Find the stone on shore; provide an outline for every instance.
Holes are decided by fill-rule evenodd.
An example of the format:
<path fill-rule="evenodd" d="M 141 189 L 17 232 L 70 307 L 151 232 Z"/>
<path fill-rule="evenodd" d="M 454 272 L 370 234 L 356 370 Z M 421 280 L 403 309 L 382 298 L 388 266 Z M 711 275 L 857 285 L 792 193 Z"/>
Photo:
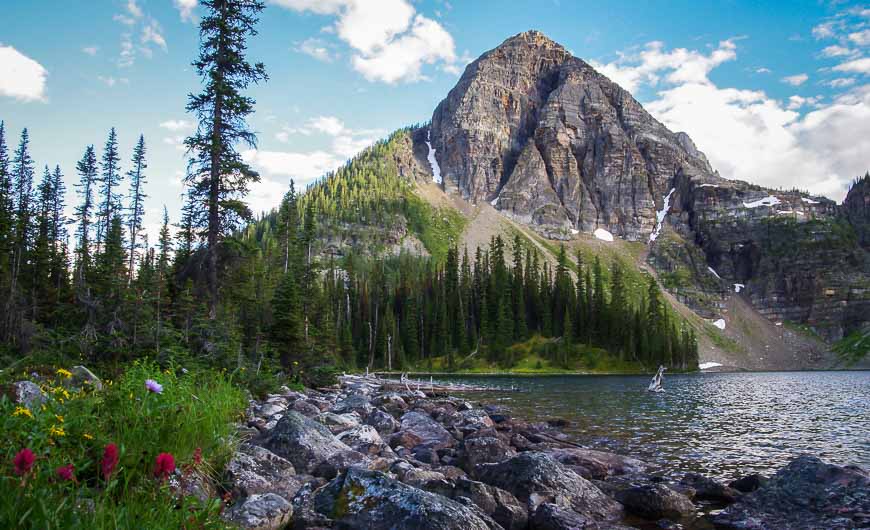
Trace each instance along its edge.
<path fill-rule="evenodd" d="M 263 445 L 274 453 L 289 460 L 297 470 L 306 473 L 311 473 L 320 465 L 336 454 L 351 451 L 350 447 L 336 439 L 327 427 L 295 411 L 288 411 L 277 423 L 269 433 Z"/>
<path fill-rule="evenodd" d="M 379 472 L 351 468 L 314 494 L 314 506 L 317 511 L 335 521 L 340 528 L 375 530 L 488 530 L 500 527 L 488 522 L 469 508 L 453 500 L 406 485 Z"/>
<path fill-rule="evenodd" d="M 649 520 L 669 519 L 676 522 L 694 515 L 695 507 L 688 497 L 662 484 L 649 484 L 629 488 L 616 493 L 616 499 L 625 506 L 626 511 Z"/>
<path fill-rule="evenodd" d="M 247 529 L 258 530 L 277 530 L 284 527 L 289 521 L 293 513 L 292 504 L 279 495 L 272 493 L 251 495 L 224 513 L 223 517 L 228 521 Z"/>
<path fill-rule="evenodd" d="M 476 476 L 480 481 L 503 489 L 510 492 L 527 505 L 528 513 L 533 513 L 541 503 L 553 503 L 596 520 L 613 520 L 621 515 L 621 506 L 602 492 L 594 485 L 544 453 L 525 452 L 502 463 L 480 465 L 476 470 Z"/>
<path fill-rule="evenodd" d="M 262 447 L 243 443 L 227 465 L 225 472 L 225 480 L 228 490 L 238 497 L 247 497 L 255 494 L 274 493 L 279 495 L 287 500 L 291 500 L 303 483 L 302 477 L 298 476 L 292 464 L 287 460 Z"/>
<path fill-rule="evenodd" d="M 425 445 L 435 450 L 454 446 L 456 441 L 450 433 L 439 423 L 427 414 L 416 411 L 411 411 L 402 416 L 400 427 L 400 433 L 407 433 L 420 440 L 416 444 L 410 445 L 409 437 L 401 444 L 408 449 L 412 449 L 417 445 Z"/>
<path fill-rule="evenodd" d="M 767 483 L 754 492 L 744 496 L 736 503 L 712 518 L 715 524 L 724 528 L 745 529 L 763 529 L 786 528 L 795 530 L 826 529 L 849 529 L 870 527 L 870 476 L 867 471 L 855 466 L 842 467 L 825 463 L 816 457 L 804 456 L 795 459 L 775 474 Z"/>

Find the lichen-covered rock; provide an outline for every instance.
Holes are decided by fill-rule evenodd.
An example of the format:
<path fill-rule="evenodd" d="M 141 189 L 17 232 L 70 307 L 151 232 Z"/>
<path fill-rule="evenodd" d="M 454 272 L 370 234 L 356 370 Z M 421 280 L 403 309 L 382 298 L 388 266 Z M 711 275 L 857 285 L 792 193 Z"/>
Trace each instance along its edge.
<path fill-rule="evenodd" d="M 510 445 L 499 438 L 494 436 L 482 436 L 467 439 L 463 442 L 465 469 L 468 473 L 474 475 L 476 467 L 480 464 L 501 462 L 514 456 L 516 452 Z"/>
<path fill-rule="evenodd" d="M 322 477 L 327 479 L 331 479 L 350 467 L 357 466 L 364 468 L 368 468 L 372 462 L 367 455 L 354 450 L 336 452 L 326 458 L 314 467 L 312 474 L 318 477 Z"/>
<path fill-rule="evenodd" d="M 846 529 L 870 527 L 870 476 L 865 470 L 852 466 L 842 467 L 826 464 L 816 457 L 804 456 L 794 460 L 775 474 L 768 483 L 753 493 L 748 494 L 713 518 L 714 523 L 724 528 L 747 529 L 767 529 L 788 528 L 793 530 L 828 529 Z"/>
<path fill-rule="evenodd" d="M 321 409 L 316 405 L 306 400 L 296 400 L 291 407 L 292 410 L 303 415 L 307 417 L 315 417 L 321 413 Z"/>
<path fill-rule="evenodd" d="M 728 486 L 742 493 L 750 493 L 755 491 L 766 484 L 769 480 L 764 476 L 757 473 L 753 473 L 741 477 L 729 483 Z"/>
<path fill-rule="evenodd" d="M 364 419 L 375 409 L 367 396 L 359 394 L 352 394 L 337 402 L 330 411 L 337 414 L 355 413 Z"/>
<path fill-rule="evenodd" d="M 225 475 L 225 481 L 228 490 L 238 497 L 243 497 L 263 493 L 275 493 L 288 500 L 292 499 L 303 483 L 302 478 L 297 476 L 296 471 L 291 463 L 287 460 L 262 447 L 249 444 L 242 444 L 226 466 Z"/>
<path fill-rule="evenodd" d="M 382 437 L 387 437 L 393 434 L 399 427 L 399 422 L 390 414 L 380 409 L 375 409 L 368 417 L 366 420 L 366 424 L 375 428 Z"/>
<path fill-rule="evenodd" d="M 525 506 L 519 502 L 514 495 L 503 489 L 476 481 L 461 478 L 456 481 L 450 493 L 451 498 L 465 497 L 469 499 L 506 530 L 514 530 L 526 528 L 528 521 L 528 515 Z"/>
<path fill-rule="evenodd" d="M 667 519 L 678 521 L 691 516 L 695 510 L 693 503 L 684 495 L 662 484 L 648 484 L 629 488 L 617 493 L 616 499 L 623 504 L 627 512 L 651 520 Z"/>
<path fill-rule="evenodd" d="M 573 447 L 569 448 L 558 448 L 546 452 L 562 464 L 567 466 L 585 478 L 589 479 L 602 480 L 609 476 L 639 473 L 646 469 L 646 465 L 641 461 L 633 458 L 606 452 L 589 449 Z"/>
<path fill-rule="evenodd" d="M 94 373 L 84 366 L 78 365 L 71 368 L 72 376 L 64 382 L 71 388 L 82 388 L 94 390 L 102 390 L 103 386 L 102 381 Z"/>
<path fill-rule="evenodd" d="M 466 530 L 487 530 L 499 527 L 488 523 L 468 507 L 439 495 L 423 491 L 390 478 L 382 473 L 351 468 L 314 494 L 314 506 L 318 512 L 335 521 L 343 528 L 374 530 L 453 530 L 459 528 Z"/>
<path fill-rule="evenodd" d="M 355 413 L 337 414 L 330 412 L 324 412 L 314 417 L 315 420 L 327 426 L 332 433 L 337 434 L 358 427 L 362 421 L 359 415 Z"/>
<path fill-rule="evenodd" d="M 321 424 L 294 411 L 288 411 L 277 423 L 275 427 L 269 433 L 263 445 L 276 454 L 289 460 L 298 471 L 310 473 L 319 465 L 335 454 L 350 451 L 350 447 L 336 439 L 328 428 Z"/>
<path fill-rule="evenodd" d="M 339 440 L 358 452 L 372 456 L 377 455 L 390 456 L 394 456 L 393 452 L 379 434 L 375 428 L 369 425 L 362 425 L 343 432 L 337 436 Z"/>
<path fill-rule="evenodd" d="M 594 485 L 544 453 L 526 452 L 500 463 L 480 465 L 476 470 L 478 480 L 508 491 L 527 504 L 529 513 L 534 512 L 538 505 L 546 502 L 553 503 L 598 520 L 613 520 L 621 515 L 621 506 L 603 493 Z"/>
<path fill-rule="evenodd" d="M 284 527 L 289 521 L 293 513 L 292 504 L 279 495 L 270 493 L 252 495 L 244 499 L 224 513 L 225 519 L 246 529 L 259 530 L 276 530 Z"/>
<path fill-rule="evenodd" d="M 34 409 L 38 407 L 46 401 L 46 397 L 38 385 L 29 380 L 14 382 L 13 387 L 14 401 L 30 409 Z"/>
<path fill-rule="evenodd" d="M 407 433 L 420 440 L 416 444 L 410 445 L 408 439 L 402 445 L 409 449 L 413 449 L 416 445 L 425 444 L 433 449 L 439 449 L 453 446 L 456 442 L 452 435 L 440 424 L 433 419 L 427 414 L 416 411 L 411 411 L 402 416 L 400 428 L 402 433 Z"/>

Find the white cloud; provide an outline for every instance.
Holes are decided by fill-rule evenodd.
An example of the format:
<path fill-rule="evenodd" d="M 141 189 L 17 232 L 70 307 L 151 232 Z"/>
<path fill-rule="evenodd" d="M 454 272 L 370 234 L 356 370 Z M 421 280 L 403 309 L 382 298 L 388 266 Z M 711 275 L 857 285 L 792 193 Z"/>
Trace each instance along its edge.
<path fill-rule="evenodd" d="M 181 20 L 184 22 L 193 22 L 195 19 L 193 12 L 196 7 L 198 3 L 198 0 L 173 0 L 174 5 L 179 11 Z"/>
<path fill-rule="evenodd" d="M 152 43 L 158 46 L 165 51 L 167 51 L 167 44 L 162 32 L 161 28 L 158 22 L 152 19 L 142 28 L 141 41 L 143 45 L 146 45 Z"/>
<path fill-rule="evenodd" d="M 837 29 L 839 25 L 837 21 L 827 21 L 812 28 L 812 34 L 815 38 L 819 40 L 834 37 Z"/>
<path fill-rule="evenodd" d="M 137 5 L 136 0 L 128 0 L 126 7 L 131 16 L 135 18 L 140 18 L 143 16 L 143 12 L 141 8 Z"/>
<path fill-rule="evenodd" d="M 848 39 L 852 42 L 860 46 L 865 46 L 870 45 L 870 29 L 864 29 L 864 30 L 853 32 L 848 35 Z"/>
<path fill-rule="evenodd" d="M 296 11 L 335 16 L 336 21 L 325 29 L 350 46 L 355 51 L 350 64 L 368 80 L 389 83 L 414 82 L 426 79 L 421 70 L 424 65 L 439 64 L 443 71 L 455 72 L 457 60 L 453 38 L 440 23 L 419 14 L 408 0 L 381 0 L 374 2 L 363 0 L 271 0 L 276 4 Z M 323 57 L 326 50 L 312 49 L 316 53 Z"/>
<path fill-rule="evenodd" d="M 20 52 L 13 47 L 0 44 L 0 96 L 7 96 L 22 101 L 46 101 L 45 91 L 48 72 L 41 64 Z"/>
<path fill-rule="evenodd" d="M 818 106 L 818 103 L 822 100 L 822 96 L 804 97 L 798 95 L 790 96 L 787 107 L 790 110 L 796 110 L 801 108 L 805 106 Z"/>
<path fill-rule="evenodd" d="M 745 180 L 771 187 L 800 188 L 842 200 L 849 182 L 867 169 L 866 153 L 870 152 L 870 87 L 860 87 L 826 105 L 812 98 L 790 99 L 785 106 L 762 91 L 718 87 L 707 78 L 704 66 L 712 63 L 714 51 L 707 55 L 697 51 L 666 51 L 661 43 L 650 43 L 644 53 L 631 57 L 625 54 L 615 63 L 603 65 L 600 70 L 618 72 L 635 91 L 643 85 L 661 85 L 655 97 L 644 106 L 672 131 L 686 131 L 724 177 Z M 685 71 L 705 74 L 674 76 L 677 65 L 671 60 L 677 54 L 696 64 Z M 808 105 L 818 106 L 803 116 L 797 110 Z"/>
<path fill-rule="evenodd" d="M 173 135 L 175 136 L 163 137 L 163 144 L 169 145 L 173 147 L 179 151 L 186 151 L 186 148 L 184 144 L 185 136 L 183 135 Z"/>
<path fill-rule="evenodd" d="M 119 14 L 113 15 L 113 20 L 120 23 L 124 25 L 130 26 L 135 24 L 135 20 L 131 17 L 125 15 Z"/>
<path fill-rule="evenodd" d="M 755 69 L 755 73 L 761 73 L 759 74 L 767 73 L 771 73 L 771 70 L 768 68 L 764 67 L 760 67 Z"/>
<path fill-rule="evenodd" d="M 88 46 L 82 48 L 82 52 L 88 55 L 92 56 L 96 56 L 99 50 L 99 47 L 95 46 Z"/>
<path fill-rule="evenodd" d="M 174 132 L 184 130 L 193 129 L 193 123 L 183 119 L 179 120 L 168 120 L 160 123 L 159 125 L 160 127 Z"/>
<path fill-rule="evenodd" d="M 831 45 L 824 48 L 821 53 L 825 57 L 831 58 L 834 57 L 839 57 L 852 55 L 853 51 L 848 48 L 842 46 L 836 45 Z"/>
<path fill-rule="evenodd" d="M 125 78 L 126 77 L 117 78 L 110 76 L 97 76 L 97 79 L 103 83 L 107 86 L 111 88 L 115 86 L 116 84 L 120 83 L 125 84 L 129 84 L 129 79 Z"/>
<path fill-rule="evenodd" d="M 781 79 L 781 81 L 792 86 L 799 86 L 805 83 L 809 79 L 808 74 L 802 73 L 797 75 L 787 76 Z"/>
<path fill-rule="evenodd" d="M 243 159 L 261 173 L 261 181 L 251 185 L 250 192 L 246 199 L 254 212 L 268 211 L 277 206 L 287 189 L 291 178 L 294 180 L 298 189 L 329 172 L 339 168 L 346 160 L 322 149 L 309 152 L 294 152 L 259 150 L 250 149 L 242 152 Z"/>
<path fill-rule="evenodd" d="M 866 74 L 870 74 L 870 57 L 866 57 L 846 62 L 833 67 L 833 70 L 841 72 L 859 73 Z"/>
<path fill-rule="evenodd" d="M 592 61 L 592 66 L 628 91 L 633 92 L 643 84 L 656 85 L 662 80 L 661 75 L 666 72 L 664 80 L 670 83 L 708 83 L 707 74 L 714 68 L 725 62 L 736 58 L 736 46 L 733 39 L 720 42 L 717 48 L 707 56 L 698 51 L 681 48 L 665 52 L 663 43 L 659 41 L 649 42 L 639 54 L 621 54 L 615 63 L 603 64 Z"/>
<path fill-rule="evenodd" d="M 320 38 L 308 38 L 297 45 L 294 49 L 298 52 L 303 53 L 323 62 L 331 62 L 337 58 L 337 54 L 333 54 L 328 44 Z"/>
<path fill-rule="evenodd" d="M 130 67 L 134 64 L 136 56 L 131 33 L 123 33 L 121 39 L 120 47 L 121 49 L 118 61 L 118 66 L 123 68 Z"/>
<path fill-rule="evenodd" d="M 856 78 L 839 78 L 828 81 L 824 84 L 833 88 L 843 88 L 851 86 L 856 82 Z"/>

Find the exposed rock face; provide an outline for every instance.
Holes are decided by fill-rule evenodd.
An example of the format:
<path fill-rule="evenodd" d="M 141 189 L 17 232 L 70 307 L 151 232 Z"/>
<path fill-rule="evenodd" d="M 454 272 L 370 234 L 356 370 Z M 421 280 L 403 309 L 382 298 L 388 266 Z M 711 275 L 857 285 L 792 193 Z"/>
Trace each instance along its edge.
<path fill-rule="evenodd" d="M 430 133 L 445 182 L 453 182 L 464 197 L 472 201 L 495 201 L 496 208 L 534 226 L 548 236 L 567 238 L 571 228 L 590 231 L 600 226 L 631 240 L 639 240 L 654 230 L 656 213 L 677 174 L 713 178 L 707 161 L 686 136 L 678 136 L 653 119 L 630 94 L 539 32 L 530 31 L 511 38 L 470 64 L 457 85 L 434 112 Z"/>
<path fill-rule="evenodd" d="M 498 527 L 481 518 L 471 509 L 445 497 L 420 490 L 389 478 L 382 473 L 351 468 L 315 494 L 314 504 L 318 512 L 336 521 L 343 528 L 407 530 L 418 529 L 445 530 L 459 528 L 467 530 L 487 530 Z"/>
<path fill-rule="evenodd" d="M 659 235 L 657 213 L 664 214 L 663 237 L 656 237 L 650 260 L 671 292 L 705 318 L 719 318 L 726 297 L 734 294 L 734 284 L 746 285 L 742 293 L 764 316 L 776 321 L 788 320 L 809 325 L 830 342 L 870 323 L 870 176 L 856 182 L 842 208 L 824 198 L 771 190 L 721 178 L 685 132 L 673 133 L 656 120 L 627 92 L 539 32 L 529 31 L 510 38 L 469 65 L 458 83 L 436 109 L 430 126 L 413 133 L 414 144 L 405 157 L 409 177 L 419 181 L 420 142 L 428 137 L 435 149 L 446 191 L 456 190 L 470 202 L 490 201 L 499 211 L 553 239 L 571 239 L 577 231 L 590 232 L 599 227 L 627 240 L 649 242 L 652 234 Z"/>
<path fill-rule="evenodd" d="M 826 464 L 817 458 L 807 456 L 798 458 L 782 469 L 765 485 L 714 517 L 717 527 L 749 529 L 783 528 L 800 529 L 839 529 L 866 528 L 870 523 L 870 474 L 857 467 L 842 467 Z"/>
<path fill-rule="evenodd" d="M 477 476 L 480 481 L 509 491 L 521 501 L 526 502 L 530 512 L 534 512 L 540 503 L 553 503 L 597 520 L 611 520 L 619 516 L 621 509 L 619 505 L 603 493 L 594 485 L 545 454 L 541 453 L 526 452 L 502 463 L 480 465 L 477 470 Z"/>
<path fill-rule="evenodd" d="M 351 451 L 350 447 L 336 439 L 327 427 L 308 418 L 294 411 L 290 411 L 280 419 L 270 433 L 268 439 L 264 445 L 274 453 L 289 460 L 297 470 L 310 473 L 329 458 L 340 453 Z"/>

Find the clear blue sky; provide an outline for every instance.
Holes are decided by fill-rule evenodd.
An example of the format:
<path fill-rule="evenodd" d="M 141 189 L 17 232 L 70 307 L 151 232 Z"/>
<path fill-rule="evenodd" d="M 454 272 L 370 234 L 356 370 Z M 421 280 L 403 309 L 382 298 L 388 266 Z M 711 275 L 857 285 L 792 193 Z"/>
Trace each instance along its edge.
<path fill-rule="evenodd" d="M 537 28 L 626 87 L 661 120 L 675 130 L 687 130 L 723 175 L 773 186 L 796 186 L 842 199 L 848 180 L 870 168 L 870 7 L 856 2 L 669 1 L 628 2 L 431 0 L 271 0 L 262 15 L 258 36 L 250 42 L 250 57 L 265 62 L 271 80 L 251 90 L 259 105 L 250 123 L 259 134 L 259 151 L 246 154 L 265 178 L 250 199 L 257 210 L 275 205 L 291 177 L 306 183 L 374 140 L 403 125 L 428 121 L 435 106 L 453 86 L 466 63 L 515 33 Z M 4 120 L 13 147 L 22 127 L 29 127 L 37 164 L 60 164 L 70 185 L 77 179 L 73 168 L 88 143 L 101 147 L 110 126 L 117 128 L 125 161 L 140 132 L 149 145 L 149 226 L 154 227 L 163 204 L 176 212 L 182 190 L 177 180 L 186 163 L 176 141 L 190 131 L 184 111 L 187 94 L 200 86 L 189 64 L 198 51 L 198 8 L 193 0 L 94 0 L 85 2 L 5 0 L 0 21 L 0 120 Z"/>

